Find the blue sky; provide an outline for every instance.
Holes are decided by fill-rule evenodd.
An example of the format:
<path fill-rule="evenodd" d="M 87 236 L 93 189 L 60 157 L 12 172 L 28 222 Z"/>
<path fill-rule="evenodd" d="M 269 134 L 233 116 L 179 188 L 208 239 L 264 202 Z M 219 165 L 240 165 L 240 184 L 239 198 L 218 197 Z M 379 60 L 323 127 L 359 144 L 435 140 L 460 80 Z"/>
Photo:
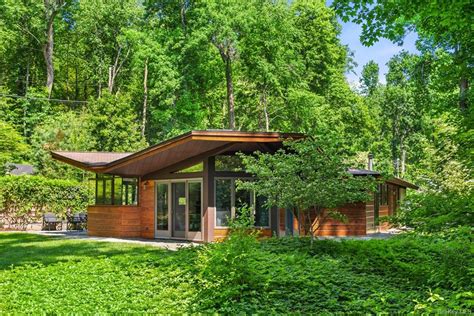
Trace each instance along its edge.
<path fill-rule="evenodd" d="M 358 83 L 361 72 L 364 65 L 371 60 L 373 60 L 378 63 L 380 69 L 379 76 L 379 81 L 385 84 L 385 75 L 388 69 L 386 64 L 392 56 L 403 50 L 404 50 L 414 53 L 418 52 L 415 46 L 417 35 L 413 33 L 407 35 L 402 46 L 399 46 L 385 39 L 381 39 L 372 46 L 370 47 L 364 47 L 360 41 L 361 26 L 351 22 L 345 23 L 340 20 L 338 21 L 342 26 L 342 31 L 340 37 L 342 43 L 348 45 L 350 49 L 354 52 L 354 58 L 358 65 L 358 66 L 355 70 L 356 74 L 350 73 L 346 74 L 349 83 L 356 84 Z"/>

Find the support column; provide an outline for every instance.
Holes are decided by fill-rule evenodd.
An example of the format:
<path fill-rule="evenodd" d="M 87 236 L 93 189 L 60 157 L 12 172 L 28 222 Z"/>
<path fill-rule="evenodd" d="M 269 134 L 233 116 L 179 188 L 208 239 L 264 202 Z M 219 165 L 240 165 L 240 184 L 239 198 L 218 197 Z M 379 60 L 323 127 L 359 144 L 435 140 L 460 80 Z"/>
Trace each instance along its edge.
<path fill-rule="evenodd" d="M 280 227 L 279 208 L 275 206 L 271 208 L 270 213 L 271 211 L 270 219 L 270 223 L 272 234 L 272 236 L 279 237 L 279 225 Z"/>
<path fill-rule="evenodd" d="M 215 206 L 214 187 L 215 183 L 214 179 L 215 175 L 215 159 L 213 156 L 207 158 L 203 160 L 203 220 L 204 224 L 203 231 L 203 240 L 206 242 L 210 242 L 214 241 L 215 214 Z"/>

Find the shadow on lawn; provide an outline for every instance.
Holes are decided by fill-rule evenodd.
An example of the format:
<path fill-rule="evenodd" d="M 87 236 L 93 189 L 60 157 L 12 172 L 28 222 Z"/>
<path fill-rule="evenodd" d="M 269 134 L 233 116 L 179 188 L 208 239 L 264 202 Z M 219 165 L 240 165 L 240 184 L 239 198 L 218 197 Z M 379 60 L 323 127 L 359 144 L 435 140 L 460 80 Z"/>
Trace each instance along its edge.
<path fill-rule="evenodd" d="M 165 257 L 174 256 L 173 251 L 151 247 L 96 241 L 79 240 L 63 239 L 59 237 L 42 236 L 30 234 L 14 233 L 2 233 L 0 236 L 0 270 L 8 269 L 12 266 L 31 264 L 39 264 L 46 265 L 68 261 L 79 261 L 86 258 L 111 257 L 123 255 L 139 258 L 139 256 L 146 255 Z"/>

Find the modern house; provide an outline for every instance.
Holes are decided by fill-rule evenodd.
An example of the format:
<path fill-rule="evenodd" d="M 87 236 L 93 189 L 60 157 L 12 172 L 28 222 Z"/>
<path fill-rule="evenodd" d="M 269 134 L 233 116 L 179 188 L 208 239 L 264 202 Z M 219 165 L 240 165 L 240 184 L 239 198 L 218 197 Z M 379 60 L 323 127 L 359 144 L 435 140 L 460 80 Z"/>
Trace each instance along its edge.
<path fill-rule="evenodd" d="M 276 208 L 268 209 L 264 207 L 264 199 L 253 192 L 235 190 L 236 179 L 252 178 L 242 170 L 236 153 L 274 152 L 283 146 L 283 140 L 303 138 L 303 134 L 289 133 L 225 131 L 221 130 L 203 131 L 192 131 L 135 153 L 89 152 L 51 152 L 55 159 L 94 173 L 95 204 L 88 207 L 88 234 L 95 236 L 157 238 L 172 238 L 208 242 L 223 239 L 229 232 L 228 221 L 242 204 L 251 205 L 254 211 L 255 225 L 265 236 L 295 234 L 302 233 L 297 222 L 302 220 L 290 211 Z M 351 235 L 364 235 L 377 229 L 377 218 L 394 213 L 407 188 L 417 187 L 396 177 L 381 185 L 373 201 L 341 206 L 339 210 L 348 217 L 347 223 L 330 220 L 320 227 L 318 234 L 342 236 Z M 350 173 L 361 176 L 379 176 L 376 171 L 350 169 Z"/>

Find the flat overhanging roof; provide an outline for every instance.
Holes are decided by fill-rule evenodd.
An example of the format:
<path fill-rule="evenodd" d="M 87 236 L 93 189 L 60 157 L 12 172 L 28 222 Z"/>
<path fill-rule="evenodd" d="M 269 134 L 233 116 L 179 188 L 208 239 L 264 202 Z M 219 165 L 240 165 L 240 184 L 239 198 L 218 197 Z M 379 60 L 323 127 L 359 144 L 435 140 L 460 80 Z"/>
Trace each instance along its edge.
<path fill-rule="evenodd" d="M 273 152 L 282 147 L 284 140 L 304 138 L 304 134 L 298 133 L 258 132 L 246 132 L 226 130 L 208 130 L 204 131 L 191 131 L 134 153 L 96 152 L 74 152 L 54 151 L 50 152 L 53 158 L 85 170 L 97 173 L 105 173 L 126 176 L 144 176 L 163 171 L 168 173 L 180 170 L 198 163 L 211 156 L 228 153 L 261 151 L 262 152 Z M 349 169 L 348 172 L 357 176 L 381 176 L 379 172 L 370 170 L 356 169 Z M 398 178 L 391 178 L 386 182 L 405 187 L 418 189 L 418 187 L 408 182 Z"/>
<path fill-rule="evenodd" d="M 249 132 L 218 130 L 209 130 L 205 131 L 192 131 L 144 149 L 135 153 L 80 152 L 69 152 L 55 151 L 51 152 L 53 158 L 86 170 L 98 173 L 107 173 L 125 176 L 143 176 L 161 170 L 165 170 L 188 160 L 191 165 L 199 162 L 207 157 L 229 152 L 252 152 L 258 150 L 264 152 L 274 151 L 281 147 L 284 140 L 302 138 L 304 134 L 294 133 L 260 132 Z"/>

